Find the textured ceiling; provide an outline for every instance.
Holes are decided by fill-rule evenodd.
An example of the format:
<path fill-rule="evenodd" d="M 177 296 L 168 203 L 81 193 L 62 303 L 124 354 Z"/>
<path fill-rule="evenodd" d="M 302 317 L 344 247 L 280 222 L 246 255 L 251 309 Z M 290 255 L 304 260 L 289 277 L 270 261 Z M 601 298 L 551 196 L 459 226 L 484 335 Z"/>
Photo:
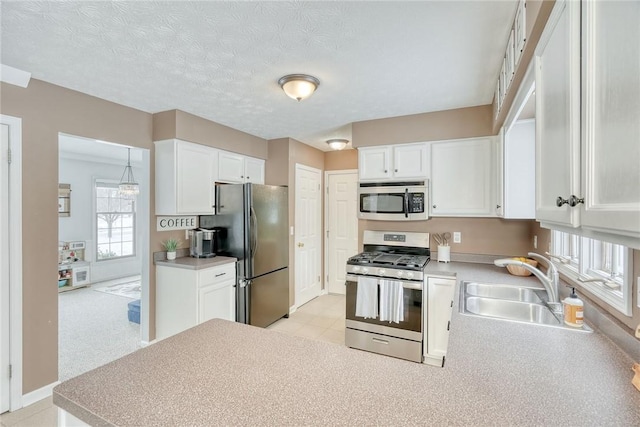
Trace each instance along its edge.
<path fill-rule="evenodd" d="M 351 137 L 351 122 L 486 104 L 490 104 L 517 1 L 473 1 L 364 2 L 360 1 L 292 2 L 143 1 L 97 2 L 1 2 L 1 63 L 33 73 L 32 77 L 152 113 L 176 108 L 266 139 L 291 137 L 326 151 L 325 140 L 332 137 Z M 285 96 L 276 82 L 281 76 L 293 73 L 308 73 L 320 79 L 320 87 L 311 98 L 298 103 Z"/>

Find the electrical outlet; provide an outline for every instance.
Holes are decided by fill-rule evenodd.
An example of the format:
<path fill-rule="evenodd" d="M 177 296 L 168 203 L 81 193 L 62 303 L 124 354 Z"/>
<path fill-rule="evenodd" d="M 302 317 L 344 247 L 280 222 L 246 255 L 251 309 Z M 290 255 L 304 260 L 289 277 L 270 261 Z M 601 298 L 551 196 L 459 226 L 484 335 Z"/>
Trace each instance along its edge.
<path fill-rule="evenodd" d="M 636 329 L 635 333 L 635 337 L 640 339 L 640 324 L 639 324 Z"/>
<path fill-rule="evenodd" d="M 185 231 L 185 240 L 188 240 L 189 238 L 189 231 L 187 228 Z"/>
<path fill-rule="evenodd" d="M 534 235 L 533 242 L 534 249 L 537 249 L 538 247 L 538 239 L 537 235 Z"/>
<path fill-rule="evenodd" d="M 461 243 L 461 232 L 454 232 L 453 235 L 453 243 Z"/>

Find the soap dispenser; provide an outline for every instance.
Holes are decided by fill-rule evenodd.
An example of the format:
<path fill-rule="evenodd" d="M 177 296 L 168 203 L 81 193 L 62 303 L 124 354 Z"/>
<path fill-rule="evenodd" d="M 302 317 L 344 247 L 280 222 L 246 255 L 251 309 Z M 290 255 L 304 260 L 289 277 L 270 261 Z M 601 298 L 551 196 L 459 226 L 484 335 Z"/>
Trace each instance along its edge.
<path fill-rule="evenodd" d="M 584 322 L 583 321 L 583 315 L 584 305 L 583 301 L 579 299 L 575 291 L 575 288 L 572 288 L 572 291 L 569 297 L 568 297 L 563 300 L 564 316 L 564 322 L 568 325 L 574 327 L 582 327 Z"/>

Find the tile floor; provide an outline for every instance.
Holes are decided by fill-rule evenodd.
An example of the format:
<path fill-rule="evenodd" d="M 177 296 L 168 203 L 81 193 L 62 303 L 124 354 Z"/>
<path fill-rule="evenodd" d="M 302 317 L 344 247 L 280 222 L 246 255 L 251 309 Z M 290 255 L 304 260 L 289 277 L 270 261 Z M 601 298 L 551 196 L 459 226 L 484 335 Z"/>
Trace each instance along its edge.
<path fill-rule="evenodd" d="M 281 319 L 267 328 L 291 335 L 298 336 L 344 345 L 345 311 L 345 296 L 329 294 L 321 296 L 300 307 L 286 319 Z M 49 397 L 17 411 L 0 415 L 0 426 L 5 427 L 56 427 L 58 422 L 57 413 L 57 407 L 51 402 L 53 398 Z"/>

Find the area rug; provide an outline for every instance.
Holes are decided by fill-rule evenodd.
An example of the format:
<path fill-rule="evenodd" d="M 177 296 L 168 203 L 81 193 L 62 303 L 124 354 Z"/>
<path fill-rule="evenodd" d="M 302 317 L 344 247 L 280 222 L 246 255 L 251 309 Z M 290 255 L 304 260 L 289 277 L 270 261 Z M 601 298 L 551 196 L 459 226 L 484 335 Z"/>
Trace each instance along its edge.
<path fill-rule="evenodd" d="M 141 284 L 140 280 L 131 282 L 96 288 L 93 290 L 97 291 L 107 293 L 132 299 L 141 299 Z"/>

